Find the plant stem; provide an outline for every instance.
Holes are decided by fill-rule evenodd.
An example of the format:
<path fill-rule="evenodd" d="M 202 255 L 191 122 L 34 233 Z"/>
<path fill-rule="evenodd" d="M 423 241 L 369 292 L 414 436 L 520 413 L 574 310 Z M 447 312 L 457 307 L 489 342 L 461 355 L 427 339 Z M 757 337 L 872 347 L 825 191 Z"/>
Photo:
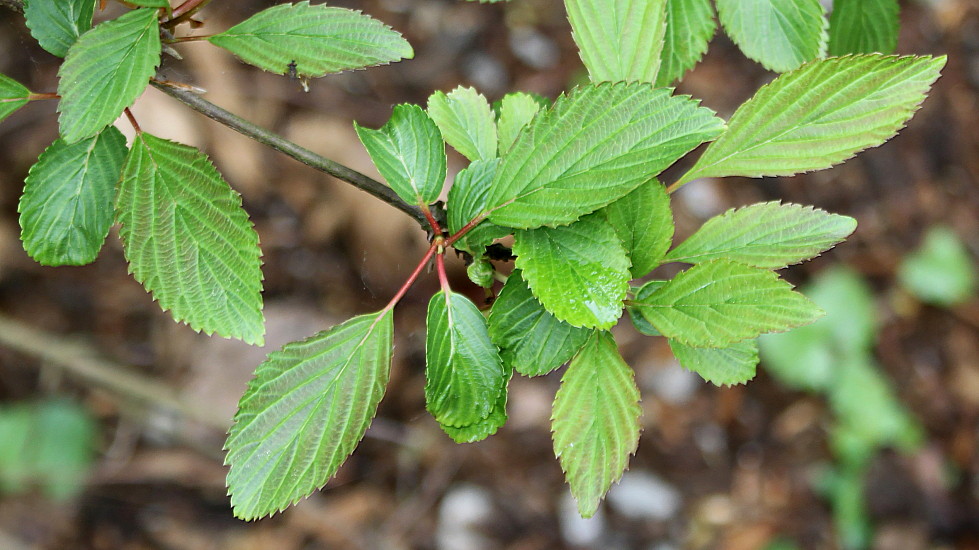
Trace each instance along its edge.
<path fill-rule="evenodd" d="M 175 23 L 176 20 L 186 15 L 190 15 L 206 5 L 211 0 L 187 0 L 181 4 L 181 5 L 174 9 L 170 18 L 165 24 Z"/>
<path fill-rule="evenodd" d="M 415 269 L 395 295 L 382 311 L 386 311 L 392 309 L 400 300 L 405 294 L 428 264 L 429 261 L 439 247 L 438 243 L 434 241 Z"/>
<path fill-rule="evenodd" d="M 451 246 L 462 237 L 485 219 L 485 215 L 480 214 L 470 221 L 457 232 L 446 239 L 445 246 Z"/>
<path fill-rule="evenodd" d="M 27 97 L 31 101 L 56 99 L 60 99 L 60 95 L 56 93 L 32 93 Z"/>
<path fill-rule="evenodd" d="M 441 288 L 443 292 L 447 295 L 452 291 L 448 282 L 444 261 L 444 247 L 440 244 L 438 253 L 436 257 L 436 267 Z"/>
<path fill-rule="evenodd" d="M 428 205 L 423 204 L 421 207 L 422 212 L 426 218 L 428 222 L 431 227 L 433 237 L 441 236 L 443 233 L 439 223 L 433 215 Z"/>
<path fill-rule="evenodd" d="M 186 36 L 168 39 L 164 41 L 169 44 L 184 43 L 188 42 L 201 41 L 207 40 L 209 38 L 214 35 L 201 35 L 199 36 Z"/>
<path fill-rule="evenodd" d="M 134 128 L 137 134 L 141 134 L 142 131 L 138 123 L 133 114 L 129 108 L 125 108 L 124 111 L 129 121 Z"/>
<path fill-rule="evenodd" d="M 272 132 L 250 122 L 202 98 L 190 91 L 173 86 L 157 80 L 151 80 L 151 85 L 208 117 L 246 136 L 285 154 L 315 169 L 327 173 L 364 191 L 404 212 L 417 221 L 422 228 L 427 228 L 429 224 L 426 217 L 419 208 L 406 203 L 389 187 L 367 176 L 306 149 Z"/>

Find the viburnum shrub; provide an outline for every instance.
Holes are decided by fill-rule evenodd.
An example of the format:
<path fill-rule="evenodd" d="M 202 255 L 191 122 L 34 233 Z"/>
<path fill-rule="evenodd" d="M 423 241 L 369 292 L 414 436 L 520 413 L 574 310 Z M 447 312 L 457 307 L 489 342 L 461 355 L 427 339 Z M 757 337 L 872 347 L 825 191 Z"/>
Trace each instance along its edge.
<path fill-rule="evenodd" d="M 60 134 L 30 170 L 19 206 L 23 245 L 43 265 L 79 265 L 93 261 L 115 222 L 133 275 L 174 318 L 199 331 L 261 345 L 264 332 L 260 241 L 239 198 L 203 152 L 142 130 L 128 109 L 149 83 L 240 132 L 370 192 L 420 221 L 432 245 L 388 305 L 283 347 L 259 366 L 243 397 L 227 440 L 228 486 L 234 513 L 247 520 L 282 510 L 325 484 L 363 437 L 384 393 L 392 358 L 393 308 L 432 261 L 441 285 L 427 309 L 425 400 L 428 410 L 448 436 L 459 442 L 476 442 L 496 432 L 506 421 L 507 388 L 511 375 L 540 376 L 568 364 L 552 408 L 553 447 L 583 516 L 591 516 L 638 446 L 641 395 L 610 331 L 626 316 L 642 334 L 666 338 L 681 365 L 719 386 L 751 380 L 758 361 L 757 336 L 811 323 L 824 313 L 776 273 L 833 247 L 855 230 L 856 220 L 810 207 L 769 202 L 733 209 L 709 220 L 687 240 L 674 244 L 670 194 L 696 178 L 786 176 L 827 168 L 892 137 L 916 111 L 945 62 L 945 57 L 893 56 L 898 24 L 897 0 L 837 0 L 829 19 L 817 0 L 565 0 L 570 26 L 591 80 L 552 100 L 517 91 L 492 104 L 472 87 L 433 93 L 426 106 L 401 104 L 380 129 L 355 128 L 387 186 L 263 130 L 204 100 L 192 86 L 155 78 L 163 52 L 175 57 L 179 43 L 205 40 L 264 70 L 301 80 L 412 58 L 413 50 L 397 31 L 360 12 L 306 2 L 278 4 L 212 36 L 193 36 L 194 16 L 207 0 L 188 0 L 172 8 L 166 0 L 127 0 L 125 14 L 91 27 L 96 0 L 29 0 L 22 6 L 28 27 L 43 48 L 64 58 L 57 93 L 36 93 L 0 75 L 0 119 L 33 100 L 58 99 Z M 747 56 L 780 73 L 726 120 L 670 86 L 699 61 L 715 31 L 714 8 L 725 31 Z M 485 311 L 448 285 L 443 258 L 454 249 L 466 255 L 473 283 L 499 292 Z M 443 208 L 434 208 L 446 184 L 446 143 L 471 161 L 451 182 Z M 709 143 L 692 167 L 671 183 L 657 179 L 664 170 L 704 143 Z M 131 145 L 112 124 L 125 112 L 137 132 Z M 655 270 L 669 262 L 690 266 L 666 281 Z M 512 273 L 497 270 L 513 258 Z M 512 249 L 497 241 L 512 235 Z"/>

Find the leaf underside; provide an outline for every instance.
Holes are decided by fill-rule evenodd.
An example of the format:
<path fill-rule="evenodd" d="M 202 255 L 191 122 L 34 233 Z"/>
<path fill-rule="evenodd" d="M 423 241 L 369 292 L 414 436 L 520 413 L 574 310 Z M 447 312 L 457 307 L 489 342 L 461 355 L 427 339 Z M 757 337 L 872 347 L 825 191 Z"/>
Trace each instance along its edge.
<path fill-rule="evenodd" d="M 45 50 L 58 57 L 64 57 L 80 35 L 90 29 L 92 25 L 95 4 L 94 0 L 28 0 L 24 6 L 24 14 L 26 23 L 32 35 Z"/>
<path fill-rule="evenodd" d="M 829 54 L 835 56 L 850 54 L 875 53 L 892 54 L 896 49 L 900 24 L 899 15 L 900 8 L 897 0 L 834 0 L 830 21 Z"/>
<path fill-rule="evenodd" d="M 742 341 L 723 348 L 703 348 L 691 347 L 671 339 L 669 344 L 677 360 L 683 368 L 695 372 L 707 381 L 719 386 L 726 385 L 742 384 L 754 378 L 759 360 L 758 345 L 756 340 L 752 339 Z"/>

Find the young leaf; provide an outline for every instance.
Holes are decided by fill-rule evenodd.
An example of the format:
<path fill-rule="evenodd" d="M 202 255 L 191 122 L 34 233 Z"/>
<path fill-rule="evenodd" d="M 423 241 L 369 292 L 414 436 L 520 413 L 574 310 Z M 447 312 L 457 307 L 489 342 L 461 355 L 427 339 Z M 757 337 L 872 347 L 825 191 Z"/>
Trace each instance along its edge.
<path fill-rule="evenodd" d="M 649 83 L 606 83 L 578 88 L 568 96 L 560 97 L 550 110 L 539 113 L 526 129 L 522 131 L 501 164 L 487 201 L 488 218 L 495 224 L 521 229 L 565 225 L 614 201 L 655 176 L 693 148 L 719 135 L 725 125 L 713 113 L 688 97 L 670 95 L 670 90 L 653 88 Z"/>
<path fill-rule="evenodd" d="M 573 31 L 572 35 L 579 48 L 581 58 L 593 82 L 653 82 L 659 70 L 660 58 L 666 26 L 666 0 L 564 0 Z"/>
<path fill-rule="evenodd" d="M 235 516 L 249 521 L 280 511 L 326 484 L 362 439 L 374 416 L 388 380 L 391 362 L 393 322 L 390 310 L 356 317 L 300 342 L 294 342 L 273 353 L 259 366 L 242 399 L 225 447 L 228 451 L 225 463 L 231 465 L 227 480 Z"/>
<path fill-rule="evenodd" d="M 629 457 L 636 450 L 641 429 L 640 422 L 639 391 L 635 383 L 633 370 L 622 360 L 611 334 L 604 332 L 595 332 L 575 357 L 564 375 L 553 404 L 552 425 L 554 450 L 578 503 L 579 513 L 584 517 L 591 517 L 613 482 L 619 479 L 628 465 Z"/>
<path fill-rule="evenodd" d="M 899 5 L 897 0 L 835 0 L 830 20 L 829 55 L 838 56 L 849 54 L 876 53 L 889 54 L 895 52 L 900 24 L 899 17 Z"/>
<path fill-rule="evenodd" d="M 662 185 L 656 179 L 642 185 L 627 195 L 607 206 L 604 210 L 608 220 L 623 243 L 632 263 L 631 272 L 633 278 L 643 277 L 660 264 L 671 244 L 674 231 L 674 226 L 669 196 Z"/>
<path fill-rule="evenodd" d="M 95 135 L 112 122 L 143 92 L 160 61 L 161 48 L 157 9 L 136 9 L 113 20 L 102 23 L 84 34 L 71 46 L 59 71 L 60 116 L 59 120 L 62 138 L 70 144 Z"/>
<path fill-rule="evenodd" d="M 495 404 L 487 417 L 473 424 L 463 427 L 455 427 L 444 424 L 440 424 L 441 429 L 457 443 L 470 443 L 480 441 L 496 433 L 498 429 L 504 425 L 508 418 L 506 413 L 507 397 L 508 399 L 507 385 L 512 375 L 512 369 L 507 368 L 503 379 L 503 383 Z"/>
<path fill-rule="evenodd" d="M 630 280 L 630 264 L 626 251 L 614 230 L 600 214 L 585 217 L 572 225 L 555 228 L 544 227 L 516 233 L 513 251 L 517 256 L 516 264 L 534 294 L 544 307 L 558 319 L 576 327 L 583 327 L 607 329 L 612 327 L 620 317 Z"/>
<path fill-rule="evenodd" d="M 627 312 L 634 327 L 639 333 L 649 336 L 663 336 L 642 314 L 640 308 L 632 304 L 632 302 L 641 302 L 669 281 L 663 280 L 651 280 L 644 284 L 640 288 L 633 287 L 633 293 L 634 299 L 629 301 L 626 307 Z"/>
<path fill-rule="evenodd" d="M 485 209 L 487 195 L 499 165 L 499 158 L 486 161 L 474 161 L 468 167 L 457 174 L 448 194 L 446 206 L 449 234 L 455 234 Z M 465 249 L 476 255 L 481 255 L 482 249 L 496 239 L 508 235 L 511 230 L 497 226 L 485 220 L 464 235 L 454 246 Z"/>
<path fill-rule="evenodd" d="M 815 61 L 784 75 L 764 86 L 735 112 L 728 124 L 728 130 L 706 150 L 696 164 L 676 185 L 701 177 L 736 176 L 786 176 L 830 167 L 867 148 L 878 146 L 892 137 L 903 127 L 917 109 L 945 63 L 946 57 L 861 55 Z"/>
<path fill-rule="evenodd" d="M 823 311 L 801 294 L 793 291 L 790 284 L 780 279 L 773 272 L 727 260 L 714 260 L 691 267 L 640 301 L 634 301 L 648 321 L 663 335 L 687 345 L 698 347 L 722 347 L 769 332 L 778 332 L 813 322 L 823 315 Z"/>
<path fill-rule="evenodd" d="M 446 173 L 445 147 L 439 130 L 434 121 L 417 105 L 403 104 L 394 107 L 391 118 L 382 128 L 375 130 L 364 128 L 355 123 L 357 133 L 379 171 L 396 193 L 407 202 L 414 204 L 429 204 L 437 200 L 444 184 Z"/>
<path fill-rule="evenodd" d="M 696 65 L 707 51 L 709 42 L 715 33 L 716 27 L 713 10 L 709 0 L 666 0 L 666 28 L 660 68 L 654 84 L 658 87 L 670 86 Z"/>
<path fill-rule="evenodd" d="M 487 100 L 473 88 L 465 88 L 460 86 L 447 95 L 439 90 L 428 98 L 428 115 L 434 120 L 446 142 L 471 161 L 494 159 L 497 155 L 497 131 L 493 113 Z"/>
<path fill-rule="evenodd" d="M 125 137 L 115 127 L 108 127 L 98 135 L 70 145 L 59 139 L 49 146 L 29 172 L 18 208 L 20 214 L 21 238 L 28 254 L 42 265 L 84 265 L 94 260 L 102 246 L 114 219 L 115 190 L 127 152 Z"/>
<path fill-rule="evenodd" d="M 559 320 L 546 310 L 534 296 L 517 268 L 509 277 L 493 306 L 488 320 L 489 332 L 493 342 L 500 348 L 503 361 L 525 376 L 537 376 L 546 374 L 564 364 L 579 350 L 591 333 L 588 329 L 577 328 Z"/>
<path fill-rule="evenodd" d="M 540 104 L 532 95 L 521 92 L 516 92 L 505 95 L 500 102 L 499 117 L 497 122 L 498 144 L 498 150 L 501 155 L 507 153 L 517 138 L 520 131 L 530 123 L 541 108 Z"/>
<path fill-rule="evenodd" d="M 833 214 L 808 206 L 767 202 L 730 210 L 709 220 L 694 234 L 667 254 L 667 260 L 690 263 L 699 263 L 718 258 L 723 258 L 758 267 L 778 269 L 810 259 L 840 243 L 855 230 L 857 223 L 853 218 Z"/>
<path fill-rule="evenodd" d="M 121 237 L 132 274 L 175 319 L 187 323 L 191 328 L 260 345 L 263 341 L 261 253 L 256 232 L 241 205 L 241 197 L 231 189 L 205 155 L 194 148 L 143 133 L 134 140 L 123 171 L 116 207 Z"/>
<path fill-rule="evenodd" d="M 95 0 L 28 0 L 24 6 L 24 14 L 26 23 L 32 35 L 45 50 L 58 57 L 64 57 L 71 46 L 75 43 L 79 36 L 91 28 L 95 4 Z"/>
<path fill-rule="evenodd" d="M 678 362 L 686 369 L 697 373 L 705 380 L 718 386 L 727 385 L 742 384 L 754 378 L 759 358 L 757 341 L 753 339 L 737 342 L 727 347 L 719 348 L 701 348 L 688 346 L 670 338 L 669 344 Z"/>
<path fill-rule="evenodd" d="M 381 22 L 357 11 L 302 1 L 294 4 L 285 3 L 264 10 L 223 32 L 208 38 L 211 43 L 228 50 L 247 63 L 274 73 L 285 74 L 291 72 L 301 77 L 320 77 L 330 73 L 385 64 L 413 57 L 413 49 L 400 34 Z"/>
<path fill-rule="evenodd" d="M 426 407 L 439 423 L 453 427 L 466 427 L 484 421 L 492 412 L 505 385 L 505 372 L 497 349 L 490 339 L 487 329 L 486 320 L 476 306 L 467 298 L 459 294 L 440 291 L 429 302 L 426 326 Z"/>
<path fill-rule="evenodd" d="M 827 24 L 820 0 L 716 0 L 719 20 L 727 33 L 747 57 L 760 63 L 766 68 L 778 72 L 789 71 L 822 55 L 825 49 L 827 38 Z"/>
<path fill-rule="evenodd" d="M 30 90 L 15 80 L 0 73 L 0 123 L 15 111 L 29 102 Z"/>
<path fill-rule="evenodd" d="M 899 268 L 898 277 L 902 285 L 923 301 L 941 306 L 949 307 L 967 301 L 975 294 L 977 286 L 977 268 L 965 245 L 952 229 L 941 225 L 928 229 L 920 248 L 905 257 Z"/>

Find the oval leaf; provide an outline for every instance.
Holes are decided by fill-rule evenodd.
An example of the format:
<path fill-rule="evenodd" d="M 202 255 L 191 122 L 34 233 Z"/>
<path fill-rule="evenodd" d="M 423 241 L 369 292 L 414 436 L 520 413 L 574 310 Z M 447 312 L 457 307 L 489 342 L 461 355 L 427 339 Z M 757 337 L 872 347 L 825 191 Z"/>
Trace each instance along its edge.
<path fill-rule="evenodd" d="M 698 63 L 708 49 L 708 45 L 716 30 L 713 9 L 709 0 L 667 0 L 666 27 L 660 69 L 656 79 L 656 87 L 670 86 Z"/>
<path fill-rule="evenodd" d="M 730 210 L 709 220 L 694 234 L 667 254 L 667 260 L 691 263 L 699 263 L 718 258 L 723 258 L 758 267 L 777 269 L 810 259 L 840 243 L 856 229 L 857 223 L 853 218 L 833 214 L 808 206 L 767 202 Z"/>
<path fill-rule="evenodd" d="M 251 344 L 262 344 L 263 338 L 261 251 L 258 245 L 258 236 L 241 205 L 241 197 L 230 188 L 205 155 L 194 148 L 142 133 L 135 139 L 125 166 L 117 200 L 117 220 L 122 225 L 120 233 L 132 274 L 176 320 L 185 322 L 193 329 L 241 339 Z"/>
<path fill-rule="evenodd" d="M 613 482 L 619 479 L 628 465 L 630 455 L 637 449 L 641 427 L 639 421 L 642 412 L 639 403 L 639 391 L 635 383 L 633 370 L 622 360 L 611 334 L 604 332 L 595 332 L 571 362 L 555 398 L 551 417 L 554 451 L 578 504 L 579 513 L 584 517 L 591 517 Z"/>
<path fill-rule="evenodd" d="M 666 24 L 666 0 L 564 0 L 573 32 L 573 37 L 579 48 L 581 58 L 593 82 L 654 82 L 660 67 L 660 54 L 663 47 Z"/>
<path fill-rule="evenodd" d="M 754 378 L 759 360 L 759 356 L 757 340 L 745 340 L 724 348 L 701 348 L 688 346 L 677 341 L 670 339 L 669 344 L 677 360 L 683 368 L 697 373 L 705 380 L 718 386 L 727 385 L 742 384 Z"/>
<path fill-rule="evenodd" d="M 674 226 L 669 196 L 659 181 L 654 180 L 644 184 L 604 209 L 607 219 L 623 243 L 631 261 L 631 272 L 633 279 L 645 276 L 661 263 L 672 242 Z"/>
<path fill-rule="evenodd" d="M 783 75 L 763 87 L 736 111 L 729 122 L 727 132 L 709 146 L 693 168 L 679 180 L 678 185 L 700 177 L 741 176 L 787 176 L 809 171 L 824 169 L 844 161 L 860 151 L 880 145 L 895 135 L 912 116 L 939 75 L 946 58 L 863 55 L 820 60 Z"/>
<path fill-rule="evenodd" d="M 503 366 L 498 352 L 489 337 L 485 318 L 469 299 L 459 294 L 439 291 L 429 302 L 426 326 L 426 407 L 439 423 L 452 427 L 466 427 L 481 422 L 490 415 L 505 387 Z"/>
<path fill-rule="evenodd" d="M 727 33 L 747 57 L 760 63 L 766 68 L 778 72 L 789 71 L 824 54 L 827 37 L 827 24 L 820 0 L 715 0 L 719 19 Z"/>
<path fill-rule="evenodd" d="M 21 238 L 28 254 L 42 265 L 84 265 L 94 260 L 103 244 L 114 219 L 114 207 L 116 188 L 127 152 L 125 137 L 115 127 L 108 127 L 98 135 L 70 145 L 59 139 L 49 146 L 29 172 L 18 208 L 20 214 Z"/>
<path fill-rule="evenodd" d="M 521 92 L 516 92 L 505 95 L 499 104 L 499 117 L 497 122 L 498 144 L 498 150 L 501 155 L 509 151 L 521 130 L 531 122 L 542 107 L 540 103 L 532 95 Z"/>
<path fill-rule="evenodd" d="M 429 115 L 438 126 L 445 141 L 460 153 L 471 161 L 495 159 L 497 152 L 497 132 L 493 113 L 487 100 L 473 88 L 465 88 L 460 86 L 448 94 L 438 91 L 429 97 L 427 109 Z"/>
<path fill-rule="evenodd" d="M 649 322 L 663 335 L 687 345 L 701 347 L 723 347 L 736 342 L 756 337 L 763 333 L 783 331 L 813 322 L 825 313 L 802 294 L 793 291 L 790 284 L 780 279 L 773 272 L 726 260 L 713 260 L 688 269 L 643 299 L 634 302 Z"/>
<path fill-rule="evenodd" d="M 507 369 L 498 398 L 491 411 L 487 417 L 473 424 L 463 427 L 455 427 L 444 424 L 440 424 L 441 429 L 457 443 L 470 443 L 480 441 L 496 433 L 507 421 L 506 407 L 508 398 L 507 385 L 512 375 L 512 369 Z"/>
<path fill-rule="evenodd" d="M 31 34 L 46 51 L 58 57 L 64 57 L 70 48 L 77 40 L 79 36 L 91 28 L 92 24 L 95 4 L 95 0 L 28 0 L 24 6 L 24 14 L 26 22 Z"/>
<path fill-rule="evenodd" d="M 522 270 L 524 278 L 537 298 L 556 318 L 576 327 L 611 328 L 621 315 L 630 277 L 628 256 L 613 228 L 607 224 L 601 215 L 591 215 L 571 225 L 555 228 L 542 227 L 534 230 L 517 232 L 512 252 L 517 255 L 516 266 Z"/>
<path fill-rule="evenodd" d="M 0 123 L 16 110 L 25 105 L 30 101 L 30 90 L 15 80 L 0 73 Z"/>
<path fill-rule="evenodd" d="M 606 84 L 580 87 L 568 96 L 560 97 L 551 109 L 539 113 L 526 129 L 522 131 L 510 151 L 504 158 L 487 200 L 489 220 L 499 225 L 521 229 L 565 225 L 614 201 L 658 174 L 696 146 L 717 136 L 723 128 L 723 122 L 687 96 L 672 96 L 667 89 L 655 89 L 648 83 Z"/>
<path fill-rule="evenodd" d="M 357 11 L 318 4 L 312 6 L 307 0 L 294 4 L 281 4 L 264 10 L 223 32 L 208 38 L 211 43 L 228 50 L 247 63 L 274 73 L 313 77 L 319 77 L 331 73 L 385 64 L 413 57 L 413 49 L 400 34 L 381 22 Z"/>
<path fill-rule="evenodd" d="M 129 107 L 144 90 L 160 61 L 161 44 L 159 34 L 158 11 L 153 9 L 136 9 L 113 20 L 102 23 L 82 35 L 69 50 L 59 72 L 58 93 L 62 96 L 58 108 L 60 115 L 59 121 L 62 138 L 69 144 L 95 135 L 118 118 L 124 108 Z"/>
<path fill-rule="evenodd" d="M 301 342 L 294 342 L 273 353 L 259 366 L 242 399 L 225 447 L 228 451 L 226 462 L 230 467 L 227 481 L 235 516 L 249 521 L 283 510 L 327 483 L 362 439 L 374 416 L 388 380 L 391 362 L 393 324 L 390 310 L 356 317 Z"/>
<path fill-rule="evenodd" d="M 546 310 L 534 296 L 521 275 L 520 270 L 514 270 L 494 303 L 488 320 L 490 336 L 495 344 L 500 347 L 502 360 L 520 373 L 527 376 L 540 376 L 548 373 L 564 364 L 579 350 L 591 333 L 588 329 L 577 328 L 559 320 Z"/>
<path fill-rule="evenodd" d="M 378 170 L 395 192 L 405 201 L 413 204 L 426 205 L 436 201 L 445 183 L 446 171 L 445 147 L 439 129 L 429 116 L 417 105 L 403 104 L 394 107 L 390 120 L 379 130 L 366 129 L 354 123 L 356 131 Z"/>

